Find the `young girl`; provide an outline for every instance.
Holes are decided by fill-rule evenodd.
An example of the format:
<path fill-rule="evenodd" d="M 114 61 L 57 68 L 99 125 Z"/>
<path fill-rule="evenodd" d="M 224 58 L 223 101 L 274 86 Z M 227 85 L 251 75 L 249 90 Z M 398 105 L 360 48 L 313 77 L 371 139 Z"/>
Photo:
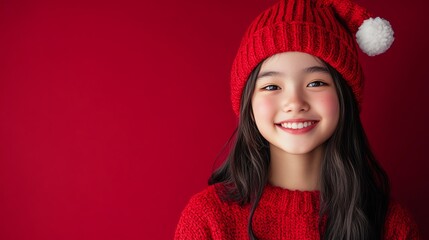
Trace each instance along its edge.
<path fill-rule="evenodd" d="M 388 21 L 378 18 L 371 18 L 365 9 L 348 0 L 280 0 L 275 5 L 260 14 L 250 26 L 244 36 L 232 67 L 231 82 L 232 104 L 239 121 L 230 152 L 224 164 L 214 172 L 209 181 L 210 186 L 192 198 L 183 212 L 177 227 L 175 239 L 369 239 L 418 239 L 416 226 L 406 211 L 390 199 L 388 177 L 374 157 L 368 144 L 359 116 L 363 82 L 363 73 L 358 61 L 357 44 L 367 54 L 372 56 L 385 52 L 393 42 L 393 32 Z"/>

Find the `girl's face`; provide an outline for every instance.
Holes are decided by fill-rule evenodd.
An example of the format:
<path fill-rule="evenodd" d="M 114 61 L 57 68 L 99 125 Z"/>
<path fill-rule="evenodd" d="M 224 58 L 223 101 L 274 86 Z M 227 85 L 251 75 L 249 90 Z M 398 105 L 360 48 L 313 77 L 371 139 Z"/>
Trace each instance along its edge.
<path fill-rule="evenodd" d="M 270 144 L 271 151 L 282 151 L 291 154 L 303 154 L 310 153 L 317 148 L 322 147 L 323 143 L 333 134 L 339 119 L 339 103 L 334 82 L 326 67 L 321 60 L 309 54 L 298 52 L 287 52 L 274 55 L 264 61 L 257 79 L 252 100 L 252 107 L 255 123 L 260 133 Z"/>

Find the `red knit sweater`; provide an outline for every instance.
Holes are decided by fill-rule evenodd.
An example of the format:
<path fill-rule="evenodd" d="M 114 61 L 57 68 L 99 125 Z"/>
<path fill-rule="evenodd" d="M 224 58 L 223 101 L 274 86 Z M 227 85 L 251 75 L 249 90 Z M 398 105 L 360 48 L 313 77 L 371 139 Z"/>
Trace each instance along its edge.
<path fill-rule="evenodd" d="M 264 191 L 259 204 L 254 214 L 253 223 L 255 235 L 260 239 L 268 239 L 272 240 L 283 239 L 292 239 L 297 240 L 304 239 L 309 240 L 319 239 L 319 206 L 320 200 L 318 191 L 293 191 L 272 186 L 267 184 Z M 228 240 L 248 239 L 247 227 L 249 212 L 249 205 L 242 207 L 235 203 L 228 203 L 220 200 L 214 186 L 213 185 L 192 197 L 182 214 L 177 227 L 175 235 L 176 240 L 188 239 L 197 240 L 199 239 Z M 384 239 L 392 240 L 419 239 L 416 225 L 415 224 L 406 210 L 396 203 L 391 203 L 389 209 L 385 227 L 386 233 Z"/>

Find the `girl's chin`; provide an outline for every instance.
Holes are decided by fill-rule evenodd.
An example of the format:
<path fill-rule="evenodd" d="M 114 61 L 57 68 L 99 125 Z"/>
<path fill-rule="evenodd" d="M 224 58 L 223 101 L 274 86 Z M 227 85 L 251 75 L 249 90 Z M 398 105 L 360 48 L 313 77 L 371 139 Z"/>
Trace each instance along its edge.
<path fill-rule="evenodd" d="M 276 154 L 293 155 L 297 156 L 301 155 L 303 156 L 307 155 L 310 156 L 318 152 L 323 149 L 323 145 L 313 146 L 308 146 L 304 147 L 301 145 L 299 146 L 270 146 L 271 150 L 271 152 L 275 151 L 278 153 Z"/>

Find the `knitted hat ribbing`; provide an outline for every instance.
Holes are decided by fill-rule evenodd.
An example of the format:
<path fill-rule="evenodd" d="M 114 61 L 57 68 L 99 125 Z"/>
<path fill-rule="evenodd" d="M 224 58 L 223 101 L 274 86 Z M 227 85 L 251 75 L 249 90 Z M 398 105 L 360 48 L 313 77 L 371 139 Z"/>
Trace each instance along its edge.
<path fill-rule="evenodd" d="M 243 89 L 250 73 L 260 62 L 277 53 L 292 51 L 304 52 L 315 56 L 325 61 L 337 70 L 351 87 L 359 104 L 361 100 L 363 81 L 363 75 L 361 67 L 358 61 L 357 43 L 364 52 L 371 56 L 383 53 L 389 48 L 393 41 L 393 32 L 389 24 L 386 20 L 378 18 L 372 19 L 366 9 L 349 0 L 281 0 L 257 16 L 248 28 L 242 40 L 232 66 L 231 77 L 231 97 L 233 109 L 237 116 L 239 115 L 240 101 Z M 356 40 L 352 35 L 356 35 Z"/>

